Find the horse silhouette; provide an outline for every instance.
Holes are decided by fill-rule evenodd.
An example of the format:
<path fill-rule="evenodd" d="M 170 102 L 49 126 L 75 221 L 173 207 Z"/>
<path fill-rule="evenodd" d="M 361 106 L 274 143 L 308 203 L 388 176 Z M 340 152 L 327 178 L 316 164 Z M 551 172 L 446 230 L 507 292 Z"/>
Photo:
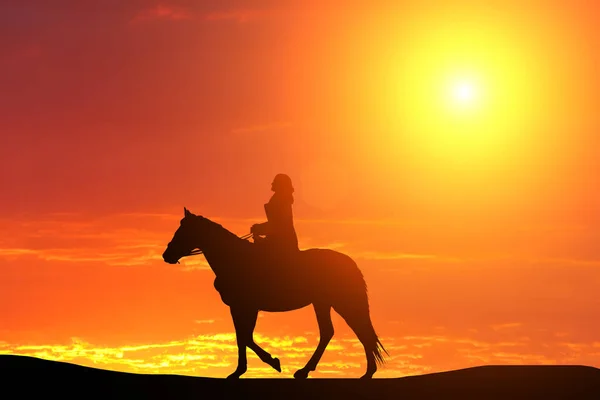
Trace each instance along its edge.
<path fill-rule="evenodd" d="M 273 251 L 267 251 L 229 231 L 220 225 L 202 216 L 193 214 L 184 207 L 184 217 L 163 254 L 164 261 L 170 264 L 178 263 L 180 258 L 202 252 L 216 276 L 214 285 L 224 303 L 229 306 L 235 329 L 238 349 L 238 364 L 236 370 L 227 378 L 238 378 L 247 371 L 246 347 L 252 349 L 261 360 L 281 373 L 280 360 L 272 356 L 254 342 L 253 333 L 259 311 L 276 312 L 290 311 L 313 305 L 321 336 L 316 350 L 305 366 L 293 374 L 296 379 L 306 379 L 310 371 L 314 371 L 334 333 L 330 312 L 332 307 L 347 323 L 355 333 L 364 347 L 367 362 L 366 371 L 362 378 L 372 378 L 378 366 L 384 362 L 382 351 L 388 354 L 379 340 L 371 322 L 366 283 L 362 274 L 355 262 L 348 255 L 329 249 L 308 249 L 297 252 L 293 257 Z"/>

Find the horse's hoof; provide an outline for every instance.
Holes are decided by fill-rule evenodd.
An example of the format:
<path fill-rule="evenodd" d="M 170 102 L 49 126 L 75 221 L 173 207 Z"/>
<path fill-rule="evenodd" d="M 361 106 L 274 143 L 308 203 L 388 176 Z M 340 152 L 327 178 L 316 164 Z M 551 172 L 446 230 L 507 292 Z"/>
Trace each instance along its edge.
<path fill-rule="evenodd" d="M 367 380 L 372 379 L 373 375 L 373 374 L 368 373 L 364 375 L 359 379 L 363 380 Z"/>
<path fill-rule="evenodd" d="M 297 379 L 307 379 L 308 377 L 309 371 L 304 369 L 300 369 L 294 373 L 294 378 Z"/>
<path fill-rule="evenodd" d="M 273 358 L 273 360 L 271 366 L 276 370 L 281 373 L 281 364 L 279 359 L 277 358 Z"/>
<path fill-rule="evenodd" d="M 245 371 L 241 372 L 242 371 L 235 371 L 226 378 L 226 379 L 230 380 L 239 379 L 241 375 L 242 375 L 246 372 Z"/>

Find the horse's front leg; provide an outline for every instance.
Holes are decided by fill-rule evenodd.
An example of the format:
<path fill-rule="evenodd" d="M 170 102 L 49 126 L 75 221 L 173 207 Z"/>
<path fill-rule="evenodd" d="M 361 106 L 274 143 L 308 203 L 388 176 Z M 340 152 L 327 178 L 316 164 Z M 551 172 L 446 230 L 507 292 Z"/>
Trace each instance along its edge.
<path fill-rule="evenodd" d="M 230 309 L 234 324 L 238 348 L 238 365 L 236 370 L 228 378 L 233 379 L 238 378 L 247 371 L 247 360 L 246 347 L 251 348 L 259 357 L 262 361 L 268 364 L 281 373 L 280 363 L 278 359 L 273 357 L 267 352 L 258 346 L 253 339 L 253 332 L 255 327 L 258 314 L 258 310 L 254 310 L 245 308 L 231 307 Z"/>
<path fill-rule="evenodd" d="M 235 329 L 238 351 L 238 364 L 236 370 L 228 376 L 228 379 L 237 379 L 247 371 L 247 359 L 246 348 L 249 343 L 249 336 L 251 339 L 253 329 L 249 323 L 253 313 L 257 314 L 257 312 L 249 311 L 246 309 L 234 306 L 230 306 L 230 311 Z"/>

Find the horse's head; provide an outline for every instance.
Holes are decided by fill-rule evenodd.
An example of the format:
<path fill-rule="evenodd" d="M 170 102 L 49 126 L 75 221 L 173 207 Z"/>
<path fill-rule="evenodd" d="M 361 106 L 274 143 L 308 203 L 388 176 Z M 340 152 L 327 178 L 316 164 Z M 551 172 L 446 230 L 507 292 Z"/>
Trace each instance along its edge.
<path fill-rule="evenodd" d="M 180 258 L 190 255 L 194 249 L 200 248 L 201 244 L 201 235 L 199 235 L 199 231 L 203 218 L 200 216 L 195 215 L 185 208 L 184 209 L 184 217 L 180 222 L 179 228 L 177 229 L 163 254 L 164 261 L 170 264 L 176 264 Z"/>

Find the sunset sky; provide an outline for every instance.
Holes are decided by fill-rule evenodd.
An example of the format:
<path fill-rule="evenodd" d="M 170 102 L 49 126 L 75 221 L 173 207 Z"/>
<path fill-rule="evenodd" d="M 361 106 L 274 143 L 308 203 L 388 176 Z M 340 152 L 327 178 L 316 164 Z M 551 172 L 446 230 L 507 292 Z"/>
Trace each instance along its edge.
<path fill-rule="evenodd" d="M 352 256 L 367 280 L 373 323 L 391 358 L 375 377 L 394 377 L 492 364 L 581 364 L 600 367 L 600 78 L 600 5 L 592 1 L 345 1 L 108 0 L 3 0 L 0 13 L 0 354 L 21 354 L 121 371 L 225 377 L 236 368 L 237 352 L 229 310 L 213 287 L 214 276 L 202 255 L 185 259 L 180 265 L 168 265 L 160 257 L 183 216 L 183 207 L 213 220 L 240 236 L 265 218 L 263 211 L 275 173 L 288 173 L 296 186 L 294 212 L 300 248 L 329 247 Z M 278 374 L 249 351 L 248 377 L 289 377 L 309 359 L 319 339 L 312 307 L 286 313 L 261 313 L 255 333 L 256 341 L 282 360 L 283 374 Z M 359 377 L 365 370 L 364 351 L 344 321 L 334 313 L 336 333 L 313 377 Z"/>

